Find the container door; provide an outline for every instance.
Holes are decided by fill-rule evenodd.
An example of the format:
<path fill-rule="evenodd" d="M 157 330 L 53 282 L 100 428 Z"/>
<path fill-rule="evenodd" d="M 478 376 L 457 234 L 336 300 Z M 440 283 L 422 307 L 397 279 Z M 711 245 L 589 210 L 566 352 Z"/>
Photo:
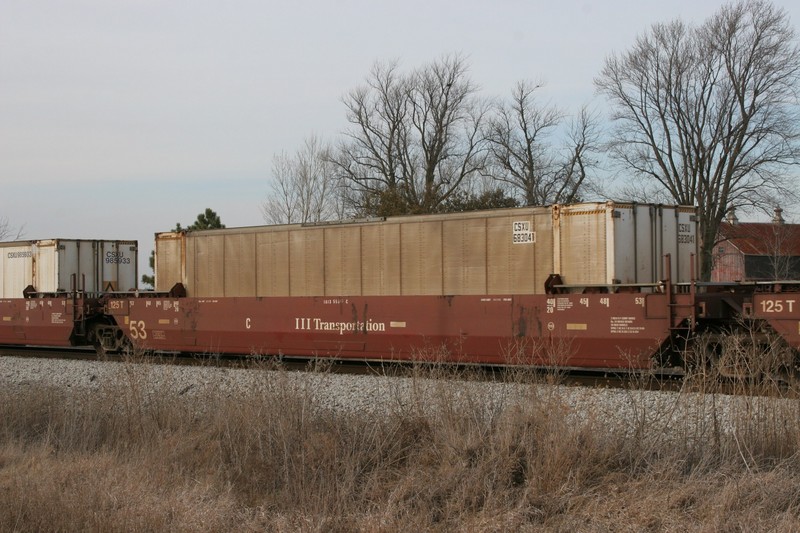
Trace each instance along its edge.
<path fill-rule="evenodd" d="M 99 249 L 98 257 L 98 270 L 101 274 L 100 279 L 100 291 L 106 292 L 126 291 L 137 288 L 137 246 L 135 241 L 100 241 L 98 245 Z"/>
<path fill-rule="evenodd" d="M 29 285 L 35 285 L 33 276 L 34 268 L 33 245 L 21 244 L 17 246 L 3 247 L 2 250 L 3 255 L 0 259 L 0 297 L 5 298 L 21 298 L 25 287 Z"/>
<path fill-rule="evenodd" d="M 56 292 L 59 288 L 59 252 L 58 247 L 60 243 L 56 240 L 43 240 L 37 242 L 32 249 L 33 255 L 32 276 L 34 281 L 33 286 L 40 292 Z M 69 280 L 68 280 L 64 290 L 69 289 Z"/>

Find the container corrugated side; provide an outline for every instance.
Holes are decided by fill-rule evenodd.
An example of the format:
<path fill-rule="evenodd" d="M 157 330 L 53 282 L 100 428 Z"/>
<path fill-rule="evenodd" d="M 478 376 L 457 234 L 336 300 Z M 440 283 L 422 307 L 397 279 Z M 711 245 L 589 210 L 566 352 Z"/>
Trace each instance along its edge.
<path fill-rule="evenodd" d="M 611 243 L 609 235 L 613 230 L 613 221 L 609 206 L 604 203 L 588 203 L 565 206 L 555 206 L 553 212 L 554 226 L 553 224 L 554 237 L 558 243 L 554 265 L 554 272 L 560 274 L 564 283 L 572 285 L 585 285 L 610 283 L 613 264 L 609 264 L 609 247 Z"/>
<path fill-rule="evenodd" d="M 155 291 L 168 292 L 175 284 L 185 282 L 186 275 L 185 271 L 186 265 L 185 253 L 186 241 L 186 234 L 182 232 L 167 232 L 156 234 L 155 243 L 155 259 L 154 263 L 155 281 Z"/>
<path fill-rule="evenodd" d="M 0 298 L 21 298 L 25 287 L 31 283 L 33 275 L 33 247 L 28 243 L 0 243 L 0 250 L 3 254 L 0 258 Z"/>
<path fill-rule="evenodd" d="M 515 292 L 542 292 L 545 280 L 552 270 L 552 244 L 549 208 L 538 207 L 415 217 L 394 217 L 387 220 L 310 226 L 292 225 L 239 228 L 181 233 L 163 233 L 156 236 L 156 281 L 158 290 L 168 290 L 174 283 L 183 282 L 189 294 L 200 297 L 245 296 L 433 295 L 454 294 L 511 294 Z"/>
<path fill-rule="evenodd" d="M 671 270 L 669 276 L 673 282 L 684 283 L 690 282 L 694 278 L 693 259 L 697 257 L 698 251 L 696 211 L 693 207 L 637 204 L 616 204 L 612 206 L 615 215 L 614 221 L 614 265 L 613 278 L 622 283 L 653 283 L 667 278 L 664 257 L 669 254 Z"/>

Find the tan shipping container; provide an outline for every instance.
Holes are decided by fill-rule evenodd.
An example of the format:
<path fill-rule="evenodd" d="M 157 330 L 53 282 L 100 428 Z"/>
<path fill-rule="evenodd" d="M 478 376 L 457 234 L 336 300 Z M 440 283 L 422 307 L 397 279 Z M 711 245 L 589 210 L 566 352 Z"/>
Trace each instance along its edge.
<path fill-rule="evenodd" d="M 303 296 L 513 294 L 540 294 L 549 275 L 558 272 L 566 284 L 652 283 L 661 279 L 662 251 L 675 254 L 688 248 L 696 250 L 696 225 L 691 208 L 605 202 L 559 206 L 530 207 L 438 215 L 391 217 L 386 219 L 309 225 L 285 225 L 156 234 L 156 290 L 167 291 L 176 283 L 183 283 L 189 296 L 204 297 L 259 296 Z M 687 282 L 690 278 L 688 252 L 685 261 L 675 264 L 672 273 Z M 678 228 L 689 230 L 691 237 L 680 237 L 690 244 L 678 246 Z"/>

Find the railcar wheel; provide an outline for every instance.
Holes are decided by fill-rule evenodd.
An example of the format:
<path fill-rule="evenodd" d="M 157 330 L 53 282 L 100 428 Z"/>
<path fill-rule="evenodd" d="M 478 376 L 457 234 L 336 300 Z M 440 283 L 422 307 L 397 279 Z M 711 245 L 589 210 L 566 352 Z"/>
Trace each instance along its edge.
<path fill-rule="evenodd" d="M 725 332 L 707 332 L 693 338 L 690 347 L 684 355 L 684 364 L 687 376 L 699 381 L 714 380 L 760 382 L 779 380 L 783 381 L 794 372 L 795 354 L 779 337 L 762 331 L 740 330 Z"/>
<path fill-rule="evenodd" d="M 724 337 L 721 356 L 717 363 L 720 375 L 727 378 L 739 379 L 762 380 L 784 373 L 786 369 L 792 367 L 792 359 L 790 351 L 784 346 L 780 339 L 763 333 L 744 332 L 731 334 Z"/>
<path fill-rule="evenodd" d="M 713 378 L 713 374 L 715 371 L 715 361 L 719 359 L 720 346 L 716 335 L 706 333 L 694 336 L 687 345 L 683 353 L 683 365 L 687 378 L 695 381 L 704 383 Z"/>
<path fill-rule="evenodd" d="M 127 341 L 121 329 L 115 325 L 104 325 L 97 328 L 96 333 L 96 341 L 94 345 L 98 355 L 102 356 L 108 353 L 117 353 L 126 347 Z"/>

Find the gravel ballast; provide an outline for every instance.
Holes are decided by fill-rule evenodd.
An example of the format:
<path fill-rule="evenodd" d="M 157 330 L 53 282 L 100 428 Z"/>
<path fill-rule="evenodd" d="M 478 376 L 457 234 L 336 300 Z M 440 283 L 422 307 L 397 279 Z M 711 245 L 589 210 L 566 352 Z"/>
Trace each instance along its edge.
<path fill-rule="evenodd" d="M 489 416 L 521 402 L 540 402 L 579 422 L 589 422 L 611 427 L 616 431 L 635 433 L 645 427 L 663 437 L 685 438 L 689 433 L 701 438 L 710 431 L 727 433 L 741 431 L 743 422 L 759 424 L 762 418 L 771 425 L 796 425 L 800 408 L 797 400 L 746 396 L 563 386 L 559 385 L 486 382 L 408 377 L 338 374 L 326 372 L 294 372 L 256 367 L 252 369 L 127 362 L 111 362 L 10 357 L 0 357 L 0 380 L 5 387 L 42 385 L 90 391 L 106 387 L 123 385 L 135 375 L 138 383 L 159 394 L 192 395 L 202 396 L 204 392 L 218 391 L 230 397 L 241 393 L 279 385 L 309 399 L 314 408 L 352 415 L 373 413 L 388 414 L 417 409 L 435 409 L 440 400 L 483 406 Z"/>

